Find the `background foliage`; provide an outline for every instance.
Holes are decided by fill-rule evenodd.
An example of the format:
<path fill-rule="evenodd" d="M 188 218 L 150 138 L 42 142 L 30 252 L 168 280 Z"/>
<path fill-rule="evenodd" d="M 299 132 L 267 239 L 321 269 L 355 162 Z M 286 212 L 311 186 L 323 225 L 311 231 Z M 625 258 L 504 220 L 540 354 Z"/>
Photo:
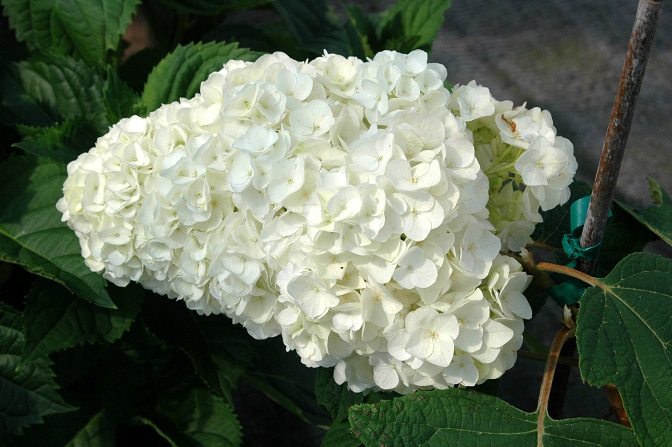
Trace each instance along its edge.
<path fill-rule="evenodd" d="M 597 387 L 612 383 L 620 390 L 633 430 L 604 420 L 584 418 L 553 421 L 543 405 L 527 414 L 484 392 L 458 389 L 424 392 L 402 397 L 384 393 L 356 394 L 333 382 L 330 370 L 308 369 L 277 340 L 255 341 L 225 317 L 196 315 L 183 305 L 149 293 L 138 286 L 114 287 L 84 266 L 77 237 L 62 222 L 54 204 L 60 198 L 67 163 L 92 146 L 96 138 L 123 117 L 150 112 L 162 104 L 193 95 L 207 75 L 230 59 L 255 60 L 261 53 L 281 50 L 300 61 L 326 51 L 366 58 L 385 48 L 405 52 L 418 48 L 429 51 L 451 1 L 447 0 L 397 0 L 388 11 L 370 15 L 357 5 L 344 6 L 339 16 L 324 0 L 146 0 L 3 0 L 0 76 L 0 179 L 0 353 L 0 442 L 10 445 L 123 445 L 127 439 L 142 439 L 153 445 L 232 446 L 254 443 L 253 422 L 237 418 L 241 389 L 265 395 L 306 423 L 300 428 L 319 427 L 312 432 L 326 446 L 467 444 L 486 441 L 491 445 L 564 445 L 672 445 L 672 393 L 667 385 L 672 378 L 671 340 L 672 288 L 670 260 L 637 252 L 656 237 L 672 243 L 672 201 L 654 180 L 650 180 L 653 205 L 641 211 L 618 203 L 608 229 L 599 264 L 607 277 L 594 283 L 582 298 L 577 331 L 580 370 L 584 380 Z M 557 263 L 567 263 L 560 250 L 562 237 L 569 227 L 569 205 L 549 212 L 534 235 L 535 245 L 558 255 Z M 130 56 L 123 35 L 138 10 L 149 24 L 152 45 Z M 536 309 L 546 300 L 549 278 L 528 265 L 536 279 L 528 293 Z M 238 19 L 246 8 L 266 21 L 259 27 Z M 572 201 L 591 191 L 589 185 L 574 184 Z"/>

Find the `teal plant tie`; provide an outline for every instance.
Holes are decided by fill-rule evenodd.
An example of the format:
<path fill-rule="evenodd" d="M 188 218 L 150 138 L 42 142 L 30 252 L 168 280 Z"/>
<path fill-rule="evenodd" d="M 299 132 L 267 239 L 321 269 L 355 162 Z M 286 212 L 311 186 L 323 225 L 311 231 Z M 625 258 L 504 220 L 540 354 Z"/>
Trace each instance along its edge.
<path fill-rule="evenodd" d="M 570 260 L 566 267 L 572 268 L 576 267 L 580 258 L 586 259 L 591 262 L 597 260 L 602 242 L 590 247 L 581 247 L 580 238 L 585 222 L 590 200 L 590 195 L 575 201 L 570 207 L 570 233 L 564 235 L 562 242 L 563 250 Z M 584 291 L 588 286 L 582 281 L 559 274 L 550 274 L 559 284 L 549 289 L 549 293 L 554 300 L 561 306 L 568 305 L 578 302 Z"/>

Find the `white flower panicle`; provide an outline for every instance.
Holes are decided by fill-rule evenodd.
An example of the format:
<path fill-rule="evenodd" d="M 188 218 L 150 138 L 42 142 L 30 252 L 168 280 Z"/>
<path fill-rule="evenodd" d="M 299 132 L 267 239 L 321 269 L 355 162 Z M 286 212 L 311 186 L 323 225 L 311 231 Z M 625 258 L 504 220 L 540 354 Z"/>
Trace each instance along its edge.
<path fill-rule="evenodd" d="M 295 350 L 307 366 L 335 367 L 334 379 L 356 391 L 380 389 L 407 393 L 419 389 L 471 386 L 499 376 L 513 364 L 522 341 L 523 320 L 532 316 L 523 292 L 530 280 L 518 262 L 500 252 L 521 251 L 541 217 L 539 212 L 565 202 L 576 167 L 571 142 L 557 136 L 549 113 L 494 100 L 487 89 L 472 82 L 449 92 L 444 86 L 446 68 L 427 62 L 427 54 L 419 50 L 406 55 L 386 50 L 368 61 L 328 54 L 304 64 L 279 53 L 264 55 L 255 62 L 231 61 L 205 81 L 195 98 L 165 105 L 143 118 L 135 116 L 118 122 L 90 151 L 69 164 L 63 197 L 56 206 L 79 238 L 86 265 L 120 287 L 134 280 L 151 290 L 182 301 L 201 314 L 224 313 L 259 339 L 281 335 L 288 350 Z"/>

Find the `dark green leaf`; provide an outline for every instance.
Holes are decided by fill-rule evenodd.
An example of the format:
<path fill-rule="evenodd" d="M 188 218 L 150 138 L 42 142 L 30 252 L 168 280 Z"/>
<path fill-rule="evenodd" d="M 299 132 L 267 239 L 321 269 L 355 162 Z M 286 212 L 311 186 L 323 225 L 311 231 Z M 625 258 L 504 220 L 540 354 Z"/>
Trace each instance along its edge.
<path fill-rule="evenodd" d="M 23 349 L 24 337 L 21 331 L 23 323 L 20 313 L 0 303 L 0 438 L 4 433 L 21 434 L 23 429 L 30 425 L 42 422 L 44 416 L 75 410 L 64 402 L 58 393 L 58 387 L 53 380 L 53 376 L 48 359 L 44 358 L 39 358 L 30 363 L 21 365 L 21 359 L 20 355 Z"/>
<path fill-rule="evenodd" d="M 313 0 L 309 1 L 297 0 L 274 0 L 273 5 L 302 49 L 306 51 L 311 55 L 321 55 L 325 49 L 331 53 L 341 54 L 345 56 L 349 55 L 350 49 L 345 32 L 329 14 L 329 9 L 326 0 Z"/>
<path fill-rule="evenodd" d="M 145 419 L 146 423 L 154 428 L 165 439 L 173 446 L 188 447 L 232 447 L 241 445 L 242 433 L 237 419 L 231 408 L 223 399 L 204 389 L 196 388 L 187 393 L 171 396 L 166 394 L 160 399 L 156 415 Z"/>
<path fill-rule="evenodd" d="M 256 352 L 255 361 L 241 379 L 258 389 L 265 394 L 272 400 L 298 416 L 303 420 L 314 425 L 329 424 L 329 418 L 326 413 L 317 403 L 315 393 L 316 377 L 320 368 L 309 368 L 302 364 L 298 355 L 294 352 L 287 352 L 280 338 L 281 337 L 260 341 L 253 341 L 253 348 Z"/>
<path fill-rule="evenodd" d="M 386 49 L 407 53 L 415 49 L 422 49 L 429 52 L 436 36 L 443 23 L 445 14 L 451 4 L 451 0 L 398 0 L 393 8 L 386 12 L 382 26 L 382 39 L 385 43 Z"/>
<path fill-rule="evenodd" d="M 199 15 L 209 16 L 216 15 L 225 11 L 229 10 L 250 9 L 270 3 L 273 0 L 159 0 L 163 3 L 178 10 Z"/>
<path fill-rule="evenodd" d="M 149 327 L 156 335 L 172 345 L 181 348 L 190 358 L 199 377 L 211 388 L 230 403 L 232 402 L 232 390 L 236 388 L 241 375 L 251 366 L 256 354 L 253 349 L 254 344 L 259 343 L 252 339 L 241 326 L 235 325 L 226 316 L 198 316 L 181 302 L 170 300 L 163 296 L 152 294 L 146 299 L 144 314 Z"/>
<path fill-rule="evenodd" d="M 372 17 L 365 14 L 358 5 L 350 5 L 345 8 L 348 15 L 348 20 L 345 26 L 350 41 L 350 45 L 353 51 L 353 55 L 363 59 L 367 57 L 373 58 L 375 54 L 374 50 L 384 50 L 378 47 L 377 31 L 377 27 Z"/>
<path fill-rule="evenodd" d="M 363 403 L 363 394 L 350 391 L 345 384 L 337 385 L 333 378 L 333 368 L 326 369 L 321 367 L 318 372 L 315 384 L 315 392 L 318 403 L 327 409 L 334 421 L 339 421 L 346 418 L 348 410 L 352 405 Z"/>
<path fill-rule="evenodd" d="M 494 397 L 465 389 L 454 388 L 445 390 L 428 392 L 420 391 L 403 397 L 374 404 L 355 405 L 349 412 L 352 430 L 366 446 L 458 446 L 486 445 L 491 447 L 530 446 L 559 447 L 573 445 L 591 446 L 630 447 L 637 444 L 631 429 L 605 421 L 593 419 L 569 419 L 558 421 L 545 417 L 540 421 L 538 413 L 525 413 Z"/>
<path fill-rule="evenodd" d="M 100 399 L 103 407 L 109 410 L 111 414 L 117 417 L 127 418 L 131 415 L 150 415 L 155 409 L 159 398 L 167 393 L 176 393 L 185 392 L 200 383 L 187 356 L 176 348 L 168 345 L 153 334 L 142 324 L 142 320 L 138 319 L 120 340 L 106 350 L 97 367 Z"/>
<path fill-rule="evenodd" d="M 103 410 L 95 415 L 79 432 L 64 446 L 66 447 L 115 447 L 115 424 L 111 417 Z"/>
<path fill-rule="evenodd" d="M 14 447 L 30 447 L 34 446 L 45 447 L 115 447 L 115 422 L 105 410 L 94 413 L 88 413 L 81 409 L 72 412 L 50 415 L 44 418 L 44 424 L 30 426 L 22 435 L 9 437 L 6 445 Z"/>
<path fill-rule="evenodd" d="M 55 122 L 75 118 L 83 117 L 92 121 L 96 124 L 96 128 L 101 134 L 107 131 L 107 125 L 102 97 L 103 80 L 91 67 L 82 62 L 69 57 L 56 55 L 45 55 L 39 58 L 18 63 L 18 74 L 24 95 L 39 105 Z"/>
<path fill-rule="evenodd" d="M 32 126 L 47 126 L 51 125 L 56 121 L 58 117 L 50 107 L 40 103 L 37 99 L 30 96 L 23 87 L 17 64 L 0 63 L 0 123 L 13 126 L 20 124 Z"/>
<path fill-rule="evenodd" d="M 595 279 L 596 286 L 586 290 L 582 298 L 577 324 L 577 339 L 580 359 L 579 365 L 583 379 L 596 387 L 613 383 L 619 390 L 627 413 L 638 439 L 645 445 L 672 445 L 672 391 L 669 386 L 672 381 L 672 355 L 668 347 L 672 344 L 672 326 L 669 319 L 672 314 L 672 260 L 645 253 L 637 253 L 624 258 L 605 279 Z"/>
<path fill-rule="evenodd" d="M 330 426 L 322 442 L 321 447 L 357 447 L 361 445 L 361 443 L 351 430 L 349 422 L 346 420 L 342 420 L 334 423 Z"/>
<path fill-rule="evenodd" d="M 35 1 L 25 0 L 5 0 L 3 3 L 11 25 L 16 31 L 17 39 L 25 42 L 31 51 L 53 52 L 65 55 L 71 55 L 84 59 L 88 64 L 103 67 L 107 51 L 117 49 L 121 37 L 131 20 L 132 15 L 140 1 L 136 0 L 39 0 Z"/>
<path fill-rule="evenodd" d="M 93 147 L 99 134 L 94 124 L 83 118 L 69 120 L 59 124 L 42 130 L 37 134 L 13 145 L 29 153 L 63 163 L 67 163 L 77 158 L 80 154 L 89 150 Z"/>
<path fill-rule="evenodd" d="M 656 234 L 666 242 L 672 245 L 672 200 L 668 194 L 663 190 L 658 182 L 652 178 L 648 178 L 650 192 L 654 205 L 642 210 L 637 210 L 623 204 L 620 205 L 636 219 Z"/>
<path fill-rule="evenodd" d="M 642 251 L 646 244 L 657 239 L 656 235 L 626 212 L 617 202 L 612 205 L 612 217 L 608 220 L 599 256 L 598 268 L 602 271 L 607 272 L 612 270 L 616 264 L 629 254 Z"/>
<path fill-rule="evenodd" d="M 213 72 L 220 70 L 227 61 L 231 59 L 250 61 L 255 60 L 261 54 L 237 47 L 236 43 L 229 44 L 208 42 L 204 43 L 190 44 L 186 46 L 179 46 L 159 63 L 149 75 L 142 96 L 143 101 L 147 109 L 151 111 L 165 104 L 175 101 L 182 97 L 193 97 L 200 89 L 200 84 Z"/>
<path fill-rule="evenodd" d="M 0 206 L 0 260 L 17 264 L 34 273 L 62 284 L 78 295 L 100 306 L 115 308 L 106 290 L 106 282 L 101 275 L 93 272 L 84 264 L 78 239 L 73 232 L 61 220 L 61 216 L 54 206 L 62 194 L 62 185 L 66 177 L 65 166 L 61 163 L 30 157 L 12 157 L 0 166 L 0 178 L 4 179 L 0 186 L 0 197 L 4 198 Z"/>
<path fill-rule="evenodd" d="M 22 355 L 25 362 L 50 353 L 86 343 L 110 343 L 117 339 L 130 328 L 139 310 L 143 293 L 141 287 L 134 284 L 124 288 L 110 286 L 109 292 L 117 309 L 109 309 L 96 306 L 85 300 L 76 296 L 57 284 L 41 280 L 28 295 L 25 313 L 26 341 Z"/>
<path fill-rule="evenodd" d="M 102 93 L 106 112 L 106 117 L 109 124 L 112 125 L 123 119 L 136 114 L 140 115 L 144 115 L 145 111 L 142 106 L 140 96 L 133 91 L 129 86 L 122 81 L 117 72 L 110 67 L 108 67 L 107 75 Z"/>

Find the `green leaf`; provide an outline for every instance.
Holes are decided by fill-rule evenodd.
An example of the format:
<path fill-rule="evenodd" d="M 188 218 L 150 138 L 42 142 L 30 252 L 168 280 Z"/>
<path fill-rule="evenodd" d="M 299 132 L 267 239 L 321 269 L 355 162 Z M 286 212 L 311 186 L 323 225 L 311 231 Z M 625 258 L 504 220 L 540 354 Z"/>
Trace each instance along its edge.
<path fill-rule="evenodd" d="M 179 46 L 156 66 L 150 74 L 145 85 L 142 98 L 147 110 L 154 110 L 162 105 L 175 101 L 183 97 L 192 98 L 200 89 L 200 84 L 212 73 L 221 69 L 226 62 L 231 59 L 250 61 L 256 60 L 261 54 L 237 47 L 237 43 L 227 44 L 223 42 L 219 43 L 210 42 L 205 44 L 201 43 Z"/>
<path fill-rule="evenodd" d="M 311 55 L 321 55 L 325 49 L 329 52 L 348 56 L 350 52 L 347 36 L 345 32 L 329 14 L 329 9 L 326 0 L 313 0 L 309 1 L 297 0 L 274 0 L 273 4 L 276 10 L 302 49 L 306 51 Z"/>
<path fill-rule="evenodd" d="M 17 65 L 8 63 L 0 62 L 0 123 L 12 126 L 20 124 L 32 126 L 48 126 L 53 124 L 57 119 L 52 110 L 48 107 L 42 105 L 34 98 L 28 95 L 23 86 Z"/>
<path fill-rule="evenodd" d="M 242 433 L 237 419 L 231 408 L 223 399 L 204 389 L 196 388 L 185 394 L 170 396 L 165 395 L 160 399 L 156 415 L 142 420 L 153 428 L 173 446 L 200 447 L 232 447 L 241 445 Z"/>
<path fill-rule="evenodd" d="M 54 375 L 51 369 L 49 360 L 45 358 L 39 358 L 27 364 L 22 365 L 20 355 L 23 349 L 24 337 L 21 331 L 23 323 L 20 313 L 0 303 L 0 438 L 4 433 L 21 434 L 24 428 L 30 425 L 43 422 L 43 416 L 71 411 L 75 409 L 64 402 L 58 393 L 58 387 L 53 380 Z"/>
<path fill-rule="evenodd" d="M 272 2 L 272 0 L 160 0 L 160 2 L 180 11 L 200 15 L 209 16 L 216 15 L 228 10 L 252 9 Z"/>
<path fill-rule="evenodd" d="M 342 420 L 334 423 L 330 426 L 322 441 L 321 447 L 359 447 L 361 443 L 351 430 L 349 422 L 346 420 Z"/>
<path fill-rule="evenodd" d="M 21 84 L 26 96 L 39 105 L 53 118 L 54 122 L 81 117 L 88 119 L 95 123 L 99 133 L 107 132 L 107 125 L 102 97 L 103 81 L 93 68 L 80 61 L 69 57 L 56 55 L 44 55 L 39 58 L 23 61 L 18 64 L 18 74 Z"/>
<path fill-rule="evenodd" d="M 76 434 L 64 447 L 115 447 L 115 424 L 113 419 L 103 410 L 98 413 L 80 430 Z"/>
<path fill-rule="evenodd" d="M 672 355 L 669 348 L 672 343 L 672 326 L 669 319 L 672 314 L 672 260 L 645 253 L 637 253 L 624 258 L 605 279 L 595 279 L 596 286 L 588 289 L 583 295 L 577 323 L 577 340 L 582 378 L 593 386 L 615 385 L 620 392 L 627 413 L 637 437 L 643 445 L 672 445 L 672 392 L 669 385 L 672 381 Z"/>
<path fill-rule="evenodd" d="M 104 105 L 106 110 L 106 114 L 107 122 L 112 125 L 125 118 L 135 115 L 144 115 L 146 111 L 142 105 L 140 96 L 137 94 L 123 81 L 112 67 L 108 67 L 107 75 L 102 92 Z"/>
<path fill-rule="evenodd" d="M 86 412 L 81 409 L 76 411 L 51 415 L 44 418 L 44 424 L 30 426 L 22 435 L 8 437 L 7 445 L 11 446 L 68 447 L 114 447 L 116 422 L 107 411 L 102 410 L 95 412 Z M 61 379 L 59 375 L 59 384 Z"/>
<path fill-rule="evenodd" d="M 357 5 L 349 5 L 345 7 L 348 18 L 345 27 L 349 37 L 351 46 L 353 50 L 354 55 L 362 59 L 368 57 L 373 58 L 378 47 L 377 30 L 378 24 L 374 23 L 374 18 L 364 13 L 362 9 Z"/>
<path fill-rule="evenodd" d="M 648 228 L 666 242 L 672 246 L 672 200 L 668 194 L 663 190 L 658 182 L 654 179 L 649 177 L 648 179 L 650 192 L 654 205 L 642 210 L 637 210 L 623 204 L 619 204 L 637 220 Z"/>
<path fill-rule="evenodd" d="M 69 120 L 54 126 L 42 130 L 37 134 L 12 145 L 29 153 L 63 163 L 67 163 L 77 158 L 80 154 L 89 150 L 93 147 L 99 135 L 95 125 L 89 121 L 83 118 Z"/>
<path fill-rule="evenodd" d="M 124 418 L 134 415 L 144 416 L 154 412 L 159 398 L 169 393 L 180 393 L 193 388 L 201 383 L 194 373 L 194 369 L 187 356 L 178 349 L 170 346 L 150 332 L 139 318 L 122 337 L 122 338 L 106 349 L 96 368 L 99 399 L 100 404 L 113 415 Z"/>
<path fill-rule="evenodd" d="M 546 416 L 539 420 L 539 413 L 525 413 L 492 396 L 465 389 L 456 388 L 438 391 L 421 391 L 402 397 L 373 404 L 357 405 L 351 408 L 349 412 L 352 430 L 366 446 L 409 446 L 486 445 L 491 447 L 528 446 L 561 447 L 572 445 L 592 446 L 629 447 L 636 445 L 632 430 L 606 421 L 580 418 L 556 421 Z"/>
<path fill-rule="evenodd" d="M 61 216 L 55 206 L 62 194 L 62 185 L 66 176 L 65 168 L 63 164 L 44 159 L 36 159 L 32 157 L 14 157 L 0 164 L 0 178 L 4 179 L 0 186 L 0 197 L 4 197 L 0 205 L 0 260 L 20 265 L 31 272 L 62 284 L 74 293 L 100 306 L 115 308 L 106 290 L 106 282 L 101 275 L 91 271 L 84 263 L 78 238 L 61 220 Z"/>
<path fill-rule="evenodd" d="M 232 403 L 232 391 L 237 387 L 239 379 L 252 364 L 255 353 L 253 347 L 258 342 L 252 339 L 241 326 L 235 325 L 226 316 L 198 316 L 182 303 L 151 293 L 145 301 L 144 317 L 149 328 L 159 337 L 171 345 L 179 347 L 189 356 L 198 375 L 207 385 L 230 403 Z"/>
<path fill-rule="evenodd" d="M 25 42 L 32 52 L 52 52 L 79 57 L 91 65 L 104 67 L 107 51 L 116 50 L 120 39 L 125 31 L 140 0 L 42 0 L 38 1 L 22 0 L 5 0 L 3 3 L 10 22 L 10 26 L 16 30 L 17 39 Z"/>
<path fill-rule="evenodd" d="M 110 343 L 121 337 L 130 327 L 139 311 L 143 292 L 139 285 L 134 284 L 124 288 L 110 286 L 109 292 L 117 309 L 109 309 L 96 306 L 85 300 L 76 296 L 57 284 L 43 280 L 38 282 L 28 295 L 26 308 L 24 313 L 25 323 L 26 341 L 22 355 L 24 363 L 40 356 L 86 343 Z"/>
<path fill-rule="evenodd" d="M 253 386 L 265 394 L 272 400 L 296 415 L 306 422 L 317 426 L 329 423 L 329 418 L 326 413 L 317 403 L 315 393 L 316 377 L 320 368 L 308 368 L 300 360 L 299 356 L 294 352 L 287 352 L 279 336 L 275 338 L 259 341 L 254 341 L 253 347 L 256 352 L 254 364 L 245 372 L 241 379 Z"/>
<path fill-rule="evenodd" d="M 315 392 L 318 403 L 327 409 L 334 421 L 338 421 L 347 418 L 348 409 L 353 405 L 362 403 L 364 398 L 362 393 L 355 393 L 349 390 L 346 384 L 338 385 L 333 378 L 333 368 L 326 369 L 320 367 L 315 384 Z"/>
<path fill-rule="evenodd" d="M 438 32 L 443 24 L 445 14 L 451 4 L 451 0 L 398 0 L 392 9 L 386 12 L 382 24 L 381 36 L 385 44 L 386 49 L 407 53 L 415 49 L 422 49 L 429 52 Z"/>
<path fill-rule="evenodd" d="M 626 212 L 617 202 L 612 205 L 612 216 L 608 221 L 605 229 L 605 233 L 600 251 L 598 267 L 601 272 L 607 272 L 612 270 L 616 264 L 629 254 L 641 251 L 648 243 L 657 239 L 657 236 L 651 231 Z"/>

